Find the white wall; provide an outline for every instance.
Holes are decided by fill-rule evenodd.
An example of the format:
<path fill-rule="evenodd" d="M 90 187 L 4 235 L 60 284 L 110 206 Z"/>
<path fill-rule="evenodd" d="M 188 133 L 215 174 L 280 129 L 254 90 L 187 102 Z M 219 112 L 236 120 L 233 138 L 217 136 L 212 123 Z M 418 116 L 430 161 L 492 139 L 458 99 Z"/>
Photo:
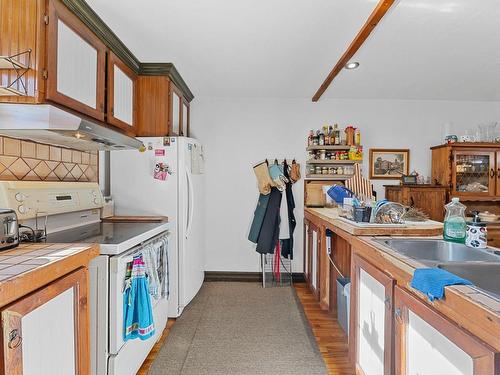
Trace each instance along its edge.
<path fill-rule="evenodd" d="M 252 165 L 266 158 L 296 158 L 302 165 L 305 173 L 306 141 L 308 129 L 319 129 L 324 124 L 338 123 L 342 127 L 349 123 L 360 128 L 365 152 L 364 171 L 368 170 L 368 148 L 410 148 L 410 169 L 430 176 L 431 155 L 429 147 L 441 143 L 443 123 L 453 121 L 452 131 L 459 134 L 483 121 L 500 119 L 500 105 L 496 102 L 396 101 L 380 100 L 323 100 L 318 103 L 300 99 L 246 99 L 198 98 L 192 104 L 192 134 L 204 144 L 206 161 L 206 243 L 207 247 L 206 266 L 207 271 L 259 271 L 259 258 L 247 236 L 258 194 Z M 303 180 L 294 185 L 297 225 L 295 236 L 295 258 L 293 266 L 295 272 L 301 272 L 302 265 Z M 384 196 L 382 185 L 397 181 L 375 181 L 375 187 L 380 197 Z"/>

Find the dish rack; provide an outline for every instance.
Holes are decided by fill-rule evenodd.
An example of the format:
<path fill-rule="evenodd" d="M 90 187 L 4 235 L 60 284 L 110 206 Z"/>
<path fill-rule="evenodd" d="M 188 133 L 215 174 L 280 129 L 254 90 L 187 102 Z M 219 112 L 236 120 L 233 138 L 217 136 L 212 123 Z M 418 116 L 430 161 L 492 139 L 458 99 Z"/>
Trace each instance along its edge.
<path fill-rule="evenodd" d="M 279 287 L 292 286 L 292 264 L 291 259 L 283 257 L 276 249 L 274 254 L 261 254 L 262 288 L 274 287 Z"/>

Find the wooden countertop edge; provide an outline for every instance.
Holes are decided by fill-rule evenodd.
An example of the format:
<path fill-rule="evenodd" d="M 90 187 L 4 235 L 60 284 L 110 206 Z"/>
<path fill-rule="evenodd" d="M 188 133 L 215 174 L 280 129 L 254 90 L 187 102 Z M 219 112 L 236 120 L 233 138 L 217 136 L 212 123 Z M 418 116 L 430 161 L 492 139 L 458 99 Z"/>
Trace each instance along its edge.
<path fill-rule="evenodd" d="M 436 236 L 442 234 L 442 225 L 430 225 L 410 227 L 380 228 L 381 227 L 369 228 L 359 228 L 346 222 L 330 216 L 325 215 L 312 208 L 305 207 L 305 216 L 312 215 L 320 219 L 338 227 L 350 234 L 360 236 L 405 236 Z"/>
<path fill-rule="evenodd" d="M 322 226 L 347 240 L 351 244 L 352 250 L 396 280 L 398 286 L 402 287 L 461 327 L 489 345 L 496 350 L 500 352 L 500 303 L 483 293 L 468 286 L 446 286 L 445 299 L 432 302 L 423 294 L 410 287 L 410 283 L 415 269 L 426 266 L 410 258 L 406 257 L 379 243 L 375 242 L 373 236 L 358 236 L 350 233 L 337 226 L 335 220 L 326 220 L 316 213 L 306 209 L 305 216 L 310 219 L 320 218 Z M 407 237 L 420 237 L 408 235 Z M 499 309 L 493 306 L 498 305 Z M 428 236 L 439 238 L 435 236 Z"/>
<path fill-rule="evenodd" d="M 87 249 L 78 252 L 74 254 L 69 255 L 49 264 L 41 266 L 0 282 L 0 307 L 3 307 L 30 293 L 35 291 L 40 288 L 79 268 L 88 266 L 89 262 L 100 254 L 99 244 L 89 244 Z"/>
<path fill-rule="evenodd" d="M 354 240 L 355 245 L 353 251 L 357 252 L 366 259 L 380 267 L 388 274 L 397 280 L 397 284 L 427 304 L 431 306 L 459 326 L 468 331 L 500 352 L 500 303 L 480 291 L 468 286 L 453 286 L 445 287 L 445 299 L 431 302 L 424 294 L 414 289 L 410 285 L 414 270 L 425 265 L 396 253 L 391 249 L 373 241 L 372 237 L 361 237 Z M 398 269 L 395 271 L 391 266 Z"/>

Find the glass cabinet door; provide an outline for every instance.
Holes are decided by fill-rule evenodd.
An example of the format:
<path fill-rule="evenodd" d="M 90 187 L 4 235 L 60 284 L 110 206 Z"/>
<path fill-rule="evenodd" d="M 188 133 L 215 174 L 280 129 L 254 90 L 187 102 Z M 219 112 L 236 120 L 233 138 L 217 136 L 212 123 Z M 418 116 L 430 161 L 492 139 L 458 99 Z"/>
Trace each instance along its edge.
<path fill-rule="evenodd" d="M 495 195 L 496 190 L 495 183 L 496 172 L 495 167 L 495 152 L 469 151 L 462 151 L 458 150 L 454 152 L 453 175 L 453 190 L 452 195 L 471 196 L 486 196 Z"/>

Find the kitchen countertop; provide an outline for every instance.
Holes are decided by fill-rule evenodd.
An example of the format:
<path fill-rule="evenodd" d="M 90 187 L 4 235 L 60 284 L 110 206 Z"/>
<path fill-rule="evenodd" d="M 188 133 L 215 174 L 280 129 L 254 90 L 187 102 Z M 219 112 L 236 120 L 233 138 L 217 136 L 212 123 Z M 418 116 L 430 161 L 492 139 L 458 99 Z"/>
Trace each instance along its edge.
<path fill-rule="evenodd" d="M 397 225 L 391 226 L 391 224 L 384 225 L 378 224 L 371 226 L 367 223 L 356 223 L 339 217 L 339 208 L 311 208 L 306 208 L 304 212 L 314 215 L 327 222 L 343 230 L 352 235 L 361 236 L 369 235 L 382 236 L 433 236 L 442 235 L 443 228 L 443 224 L 439 222 L 430 220 L 423 222 L 418 222 L 406 223 L 403 225 Z"/>
<path fill-rule="evenodd" d="M 465 328 L 488 343 L 496 349 L 500 351 L 500 301 L 479 289 L 472 286 L 461 285 L 445 287 L 445 299 L 430 302 L 424 294 L 410 287 L 410 283 L 415 269 L 428 267 L 418 261 L 408 257 L 376 241 L 379 237 L 355 237 L 356 250 L 360 249 L 366 259 L 382 269 L 397 280 L 398 284 L 403 286 L 452 320 L 460 326 Z"/>
<path fill-rule="evenodd" d="M 40 288 L 65 275 L 81 267 L 87 266 L 91 259 L 99 255 L 99 245 L 95 244 L 82 244 L 77 243 L 69 244 L 47 243 L 38 243 L 28 244 L 20 244 L 18 247 L 0 252 L 0 308 Z"/>

